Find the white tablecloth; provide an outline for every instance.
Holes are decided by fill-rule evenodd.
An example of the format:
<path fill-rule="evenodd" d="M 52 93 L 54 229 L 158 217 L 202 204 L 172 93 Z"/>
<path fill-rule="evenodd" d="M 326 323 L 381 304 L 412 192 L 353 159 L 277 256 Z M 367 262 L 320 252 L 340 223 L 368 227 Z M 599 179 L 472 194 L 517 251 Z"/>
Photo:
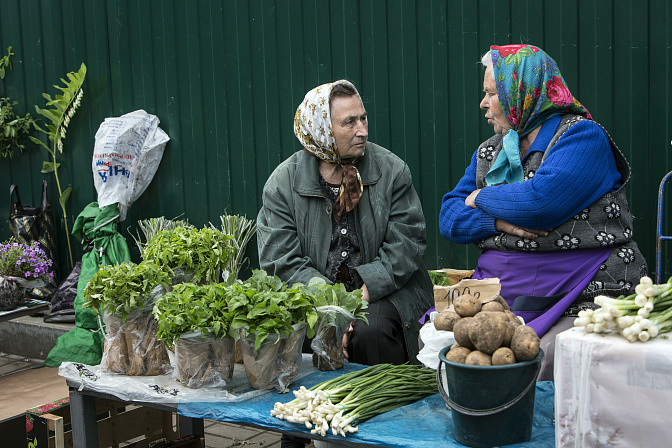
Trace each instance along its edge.
<path fill-rule="evenodd" d="M 644 343 L 640 342 L 631 343 L 619 335 L 586 334 L 582 329 L 574 328 L 558 334 L 556 338 L 555 361 L 555 403 L 556 447 L 563 447 L 662 447 L 672 446 L 672 340 L 657 337 Z"/>

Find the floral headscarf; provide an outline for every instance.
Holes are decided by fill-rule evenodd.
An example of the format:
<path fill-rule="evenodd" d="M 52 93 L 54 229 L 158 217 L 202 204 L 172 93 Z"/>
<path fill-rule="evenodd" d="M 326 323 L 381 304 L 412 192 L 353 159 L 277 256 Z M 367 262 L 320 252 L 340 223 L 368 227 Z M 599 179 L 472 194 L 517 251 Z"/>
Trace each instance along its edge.
<path fill-rule="evenodd" d="M 349 86 L 354 90 L 361 101 L 359 94 L 353 84 L 346 80 L 340 80 L 335 82 L 321 85 L 308 92 L 303 101 L 297 108 L 294 121 L 294 132 L 306 151 L 324 162 L 341 165 L 342 171 L 342 177 L 337 199 L 333 205 L 334 220 L 339 221 L 344 210 L 351 211 L 358 203 L 363 193 L 363 186 L 360 175 L 355 165 L 363 154 L 356 159 L 342 161 L 337 150 L 331 122 L 329 98 L 332 90 L 336 85 L 341 84 Z"/>
<path fill-rule="evenodd" d="M 508 131 L 503 140 L 503 147 L 485 179 L 488 185 L 494 185 L 504 182 L 515 183 L 524 181 L 522 165 L 519 152 L 519 140 L 554 115 L 570 113 L 581 115 L 592 120 L 590 113 L 570 92 L 555 61 L 540 48 L 530 45 L 507 45 L 505 46 L 491 46 L 491 55 L 497 92 L 501 108 L 513 129 Z"/>

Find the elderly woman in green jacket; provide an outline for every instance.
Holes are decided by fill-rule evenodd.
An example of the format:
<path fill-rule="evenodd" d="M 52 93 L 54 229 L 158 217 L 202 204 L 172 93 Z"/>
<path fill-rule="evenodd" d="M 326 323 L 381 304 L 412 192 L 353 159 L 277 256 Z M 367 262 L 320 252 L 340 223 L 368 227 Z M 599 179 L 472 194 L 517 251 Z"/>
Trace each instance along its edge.
<path fill-rule="evenodd" d="M 432 285 L 422 258 L 426 247 L 425 222 L 419 198 L 413 186 L 409 168 L 402 160 L 387 149 L 367 141 L 368 135 L 367 114 L 356 88 L 349 81 L 342 80 L 319 86 L 307 93 L 296 113 L 294 131 L 303 147 L 279 165 L 269 177 L 263 191 L 263 205 L 257 217 L 259 262 L 262 269 L 290 284 L 298 282 L 307 283 L 315 276 L 332 283 L 343 283 L 348 290 L 362 289 L 362 296 L 369 304 L 367 311 L 368 325 L 356 320 L 344 340 L 345 355 L 352 362 L 365 364 L 417 362 L 419 319 L 433 303 Z"/>

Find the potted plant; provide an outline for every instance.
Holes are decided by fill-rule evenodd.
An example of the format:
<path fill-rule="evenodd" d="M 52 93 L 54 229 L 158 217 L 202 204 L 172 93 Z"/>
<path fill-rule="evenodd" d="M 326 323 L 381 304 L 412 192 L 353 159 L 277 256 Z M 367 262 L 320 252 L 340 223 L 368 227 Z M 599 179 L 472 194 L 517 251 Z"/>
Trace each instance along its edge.
<path fill-rule="evenodd" d="M 102 267 L 93 277 L 84 291 L 84 307 L 91 308 L 97 315 L 102 315 L 106 325 L 105 346 L 100 368 L 113 372 L 134 376 L 142 375 L 147 376 L 162 374 L 169 370 L 170 364 L 165 346 L 156 338 L 157 328 L 151 310 L 156 300 L 164 294 L 170 282 L 170 275 L 152 262 L 144 261 L 138 265 L 130 262 Z"/>
<path fill-rule="evenodd" d="M 230 241 L 232 237 L 214 228 L 208 228 L 198 229 L 190 227 L 179 226 L 169 230 L 161 230 L 146 243 L 143 248 L 143 259 L 151 260 L 160 266 L 171 269 L 173 273 L 172 284 L 192 282 L 197 283 L 217 283 L 221 271 L 225 269 L 233 251 Z"/>
<path fill-rule="evenodd" d="M 48 271 L 52 264 L 52 260 L 48 258 L 35 241 L 30 245 L 19 243 L 15 239 L 11 239 L 0 245 L 0 311 L 12 310 L 16 308 L 23 297 L 26 289 L 41 287 L 52 280 L 54 274 Z"/>
<path fill-rule="evenodd" d="M 153 309 L 158 326 L 157 338 L 164 342 L 169 349 L 174 350 L 174 373 L 177 380 L 189 387 L 198 388 L 206 386 L 213 387 L 224 385 L 232 379 L 234 364 L 234 340 L 230 333 L 230 325 L 233 315 L 229 309 L 227 301 L 227 292 L 221 284 L 201 285 L 190 283 L 174 285 L 172 290 L 158 300 Z"/>
<path fill-rule="evenodd" d="M 256 389 L 276 388 L 281 391 L 285 390 L 297 374 L 301 359 L 301 349 L 305 336 L 313 337 L 315 324 L 318 319 L 312 297 L 303 293 L 298 287 L 290 288 L 276 276 L 268 276 L 264 271 L 254 270 L 251 278 L 244 282 L 230 285 L 229 309 L 235 313 L 230 329 L 239 331 L 241 352 L 246 373 L 251 385 Z"/>

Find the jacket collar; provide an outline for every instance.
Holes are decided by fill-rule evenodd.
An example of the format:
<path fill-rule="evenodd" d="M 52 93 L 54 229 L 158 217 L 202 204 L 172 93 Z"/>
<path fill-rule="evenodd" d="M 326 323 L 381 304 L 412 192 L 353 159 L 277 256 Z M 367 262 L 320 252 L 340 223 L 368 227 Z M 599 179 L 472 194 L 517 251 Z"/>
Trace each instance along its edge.
<path fill-rule="evenodd" d="M 296 173 L 293 187 L 300 195 L 320 196 L 324 196 L 319 183 L 318 166 L 319 159 L 303 151 L 300 151 L 296 167 Z M 377 145 L 367 141 L 364 156 L 356 166 L 360 174 L 363 185 L 370 185 L 374 184 L 381 178 L 382 174 L 381 169 L 375 157 L 376 149 Z"/>

